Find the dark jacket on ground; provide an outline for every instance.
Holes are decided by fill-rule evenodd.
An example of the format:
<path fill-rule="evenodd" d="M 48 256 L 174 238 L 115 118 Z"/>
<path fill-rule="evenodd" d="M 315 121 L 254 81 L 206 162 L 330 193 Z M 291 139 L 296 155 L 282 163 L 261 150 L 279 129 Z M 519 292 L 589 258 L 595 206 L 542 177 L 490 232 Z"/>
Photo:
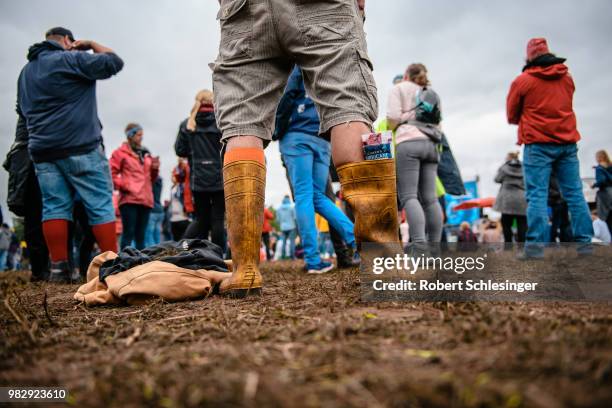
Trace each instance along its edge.
<path fill-rule="evenodd" d="M 204 269 L 213 271 L 228 272 L 227 266 L 223 259 L 223 253 L 220 247 L 207 240 L 193 239 L 186 239 L 178 242 L 171 241 L 165 242 L 140 250 L 130 247 L 123 250 L 119 253 L 117 258 L 104 262 L 101 266 L 99 272 L 99 279 L 103 282 L 106 277 L 155 260 L 170 263 L 183 268 L 195 270 Z"/>
<path fill-rule="evenodd" d="M 180 157 L 184 157 L 188 159 L 190 167 L 190 186 L 192 191 L 197 192 L 211 192 L 223 190 L 222 176 L 221 147 L 221 132 L 217 127 L 214 112 L 199 112 L 196 117 L 196 129 L 193 133 L 186 129 L 187 119 L 183 121 L 180 125 L 175 144 L 175 153 Z"/>
<path fill-rule="evenodd" d="M 45 41 L 29 47 L 28 62 L 21 72 L 18 82 L 18 113 L 24 116 L 29 134 L 29 150 L 34 162 L 51 161 L 89 152 L 100 145 L 102 126 L 97 114 L 96 91 L 96 80 L 105 79 L 119 72 L 123 66 L 123 62 L 117 55 L 110 53 L 100 53 L 94 54 L 82 51 L 66 51 L 55 41 Z"/>
<path fill-rule="evenodd" d="M 494 181 L 501 184 L 501 186 L 493 209 L 503 214 L 518 215 L 526 215 L 527 204 L 525 196 L 525 190 L 523 176 L 522 164 L 520 160 L 510 160 L 500 167 Z"/>

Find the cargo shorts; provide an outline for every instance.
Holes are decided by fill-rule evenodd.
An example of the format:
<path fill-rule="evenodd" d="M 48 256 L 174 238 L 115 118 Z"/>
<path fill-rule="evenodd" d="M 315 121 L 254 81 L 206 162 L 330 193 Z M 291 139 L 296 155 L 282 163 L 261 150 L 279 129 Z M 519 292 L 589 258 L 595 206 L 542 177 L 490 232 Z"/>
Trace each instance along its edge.
<path fill-rule="evenodd" d="M 221 0 L 218 16 L 221 32 L 218 59 L 212 64 L 214 101 L 218 124 L 224 141 L 237 135 L 254 135 L 266 141 L 271 140 L 276 110 L 294 63 L 302 68 L 306 91 L 315 103 L 320 119 L 320 134 L 327 135 L 333 126 L 358 120 L 371 127 L 378 114 L 376 85 L 372 74 L 373 66 L 368 56 L 362 18 L 355 0 Z"/>

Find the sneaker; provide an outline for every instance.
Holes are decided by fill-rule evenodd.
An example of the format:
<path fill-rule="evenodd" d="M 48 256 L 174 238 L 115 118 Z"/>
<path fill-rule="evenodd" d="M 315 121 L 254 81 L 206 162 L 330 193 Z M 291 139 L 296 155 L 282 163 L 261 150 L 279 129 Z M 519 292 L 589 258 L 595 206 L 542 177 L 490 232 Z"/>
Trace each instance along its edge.
<path fill-rule="evenodd" d="M 321 274 L 326 273 L 334 269 L 334 265 L 328 262 L 322 261 L 319 264 L 315 265 L 307 265 L 306 268 L 308 274 Z"/>
<path fill-rule="evenodd" d="M 71 283 L 71 269 L 67 261 L 62 261 L 58 262 L 52 262 L 49 274 L 49 279 L 48 277 L 49 282 L 58 283 Z"/>

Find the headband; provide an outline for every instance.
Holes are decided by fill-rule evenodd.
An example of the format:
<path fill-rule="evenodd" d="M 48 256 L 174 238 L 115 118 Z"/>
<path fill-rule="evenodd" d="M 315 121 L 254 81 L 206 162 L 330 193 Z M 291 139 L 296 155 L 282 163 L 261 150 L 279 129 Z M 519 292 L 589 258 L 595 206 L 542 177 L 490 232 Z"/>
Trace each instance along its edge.
<path fill-rule="evenodd" d="M 139 131 L 143 130 L 141 126 L 138 126 L 131 128 L 125 132 L 126 136 L 129 138 L 131 138 L 135 136 Z"/>

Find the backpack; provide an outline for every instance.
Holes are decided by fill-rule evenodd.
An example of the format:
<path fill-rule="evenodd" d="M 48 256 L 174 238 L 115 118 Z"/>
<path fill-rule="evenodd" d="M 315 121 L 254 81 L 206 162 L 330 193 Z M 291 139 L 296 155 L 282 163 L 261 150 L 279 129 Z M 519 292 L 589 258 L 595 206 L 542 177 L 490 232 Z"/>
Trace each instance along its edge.
<path fill-rule="evenodd" d="M 418 90 L 415 96 L 415 107 L 411 110 L 415 112 L 415 119 L 405 121 L 399 124 L 410 124 L 418 128 L 423 133 L 430 138 L 433 142 L 437 144 L 441 143 L 443 137 L 443 133 L 437 126 L 441 121 L 440 99 L 437 93 L 432 88 L 425 88 Z"/>
<path fill-rule="evenodd" d="M 416 102 L 415 107 L 416 121 L 431 124 L 438 125 L 441 121 L 440 99 L 437 93 L 431 88 L 425 88 L 420 90 L 416 94 Z"/>

